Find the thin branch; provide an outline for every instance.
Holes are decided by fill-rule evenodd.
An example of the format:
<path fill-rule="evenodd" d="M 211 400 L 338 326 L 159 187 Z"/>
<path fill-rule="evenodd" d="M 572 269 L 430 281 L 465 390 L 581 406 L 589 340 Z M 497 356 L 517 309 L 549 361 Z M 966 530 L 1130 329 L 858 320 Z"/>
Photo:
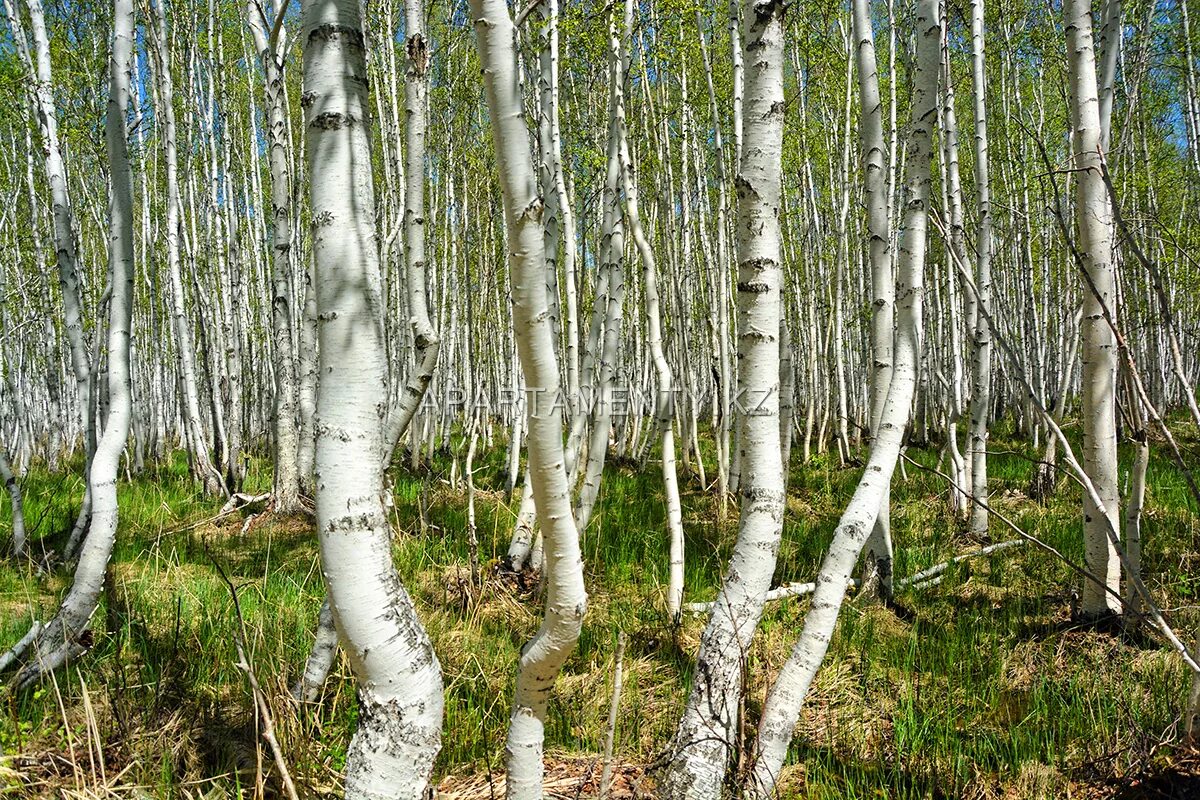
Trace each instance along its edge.
<path fill-rule="evenodd" d="M 282 751 L 276 736 L 272 713 L 246 655 L 245 642 L 245 625 L 236 588 L 220 564 L 213 556 L 206 546 L 205 551 L 231 595 L 238 626 L 235 631 L 235 644 L 238 660 L 236 666 L 244 672 L 250 685 L 255 705 L 263 725 L 263 736 L 267 741 L 271 751 L 285 790 L 290 800 L 299 800 L 298 794 L 283 756 Z"/>

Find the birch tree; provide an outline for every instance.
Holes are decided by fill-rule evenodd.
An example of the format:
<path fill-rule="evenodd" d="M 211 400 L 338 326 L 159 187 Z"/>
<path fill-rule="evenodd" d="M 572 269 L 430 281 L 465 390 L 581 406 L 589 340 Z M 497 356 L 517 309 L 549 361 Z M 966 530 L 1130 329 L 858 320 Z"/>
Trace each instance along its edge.
<path fill-rule="evenodd" d="M 349 798 L 420 798 L 424 794 L 440 744 L 443 704 L 440 666 L 427 635 L 391 561 L 391 532 L 382 500 L 383 404 L 387 370 L 381 316 L 381 287 L 375 223 L 364 36 L 359 4 L 351 0 L 305 0 L 303 5 L 304 91 L 307 160 L 313 221 L 313 254 L 319 333 L 320 380 L 316 400 L 316 486 L 317 530 L 330 605 L 358 685 L 359 722 L 347 754 L 345 790 Z"/>
<path fill-rule="evenodd" d="M 583 565 L 567 481 L 561 416 L 556 401 L 561 390 L 545 291 L 545 247 L 537 180 L 522 110 L 513 22 L 504 0 L 471 0 L 470 7 L 484 80 L 508 237 L 508 258 L 513 299 L 513 326 L 528 394 L 528 467 L 533 496 L 544 539 L 546 587 L 545 616 L 536 635 L 522 650 L 505 751 L 508 797 L 517 800 L 542 797 L 543 753 L 547 704 L 556 679 L 579 636 L 587 599 L 583 583 Z"/>
<path fill-rule="evenodd" d="M 779 221 L 783 120 L 783 18 L 786 6 L 782 2 L 746 0 L 741 7 L 744 46 L 745 92 L 737 189 L 738 395 L 746 411 L 740 418 L 741 475 L 738 488 L 741 504 L 737 541 L 718 595 L 702 637 L 690 694 L 670 747 L 662 787 L 666 798 L 719 798 L 738 729 L 743 687 L 743 665 L 769 589 L 781 535 L 785 499 L 779 425 L 779 337 L 783 280 Z"/>
<path fill-rule="evenodd" d="M 871 334 L 872 368 L 869 377 L 870 405 L 870 431 L 873 438 L 879 429 L 892 375 L 894 310 L 895 294 L 892 272 L 891 236 L 888 216 L 887 173 L 888 152 L 883 137 L 882 107 L 872 22 L 870 16 L 869 0 L 853 0 L 852 11 L 861 116 L 861 131 L 868 238 L 871 272 L 872 303 Z M 886 493 L 867 546 L 862 582 L 866 587 L 877 581 L 881 592 L 885 597 L 890 595 L 892 564 L 889 500 Z"/>
<path fill-rule="evenodd" d="M 194 477 L 202 481 L 207 493 L 215 495 L 222 491 L 222 476 L 211 460 L 210 447 L 201 415 L 199 387 L 190 321 L 187 314 L 180 248 L 181 199 L 176 141 L 175 98 L 165 12 L 162 0 L 154 2 L 154 21 L 153 36 L 155 59 L 155 74 L 158 82 L 167 189 L 166 235 L 168 272 L 170 281 L 171 314 L 183 400 L 184 423 Z"/>
<path fill-rule="evenodd" d="M 118 522 L 117 480 L 120 461 L 131 427 L 132 409 L 130 350 L 134 278 L 134 252 L 132 178 L 126 137 L 130 95 L 130 70 L 134 45 L 134 12 L 132 0 L 114 0 L 109 68 L 109 92 L 105 128 L 105 140 L 110 172 L 108 229 L 110 298 L 107 337 L 107 368 L 108 414 L 90 466 L 89 483 L 92 500 L 92 519 L 80 553 L 73 583 L 54 618 L 31 639 L 27 636 L 23 664 L 15 679 L 17 686 L 26 686 L 85 652 L 89 638 L 84 634 L 99 602 L 106 570 L 116 537 Z"/>
<path fill-rule="evenodd" d="M 624 93 L 618 89 L 616 95 L 616 126 L 622 185 L 625 197 L 625 210 L 631 232 L 644 267 L 644 289 L 650 350 L 657 378 L 656 425 L 661 435 L 661 455 L 669 545 L 669 575 L 667 595 L 667 610 L 672 620 L 678 621 L 682 605 L 684 568 L 682 512 L 676 467 L 673 412 L 672 372 L 663 347 L 662 322 L 659 304 L 658 274 L 655 256 L 641 222 L 637 188 L 628 143 Z M 626 20 L 632 17 L 633 0 L 625 0 Z"/>
<path fill-rule="evenodd" d="M 399 401 L 389 412 L 385 435 L 383 457 L 388 458 L 413 419 L 432 379 L 440 348 L 440 340 L 431 322 L 427 299 L 425 232 L 425 143 L 427 124 L 427 102 L 430 47 L 424 33 L 424 3 L 420 0 L 405 0 L 406 41 L 405 107 L 406 157 L 404 207 L 404 250 L 408 284 L 408 309 L 416 350 L 416 367 L 408 379 Z"/>
<path fill-rule="evenodd" d="M 14 556 L 20 557 L 25 554 L 26 538 L 22 494 L 20 484 L 13 470 L 4 448 L 0 448 L 0 481 L 4 486 L 9 496 L 10 501 L 12 533 L 9 545 L 9 553 Z"/>
<path fill-rule="evenodd" d="M 34 47 L 32 55 L 15 0 L 4 0 L 4 7 L 18 52 L 33 81 L 28 93 L 35 113 L 41 138 L 45 168 L 50 190 L 55 250 L 63 309 L 63 321 L 68 341 L 71 367 L 76 386 L 77 405 L 85 447 L 85 471 L 89 469 L 95 446 L 94 418 L 92 414 L 92 396 L 91 365 L 84 336 L 83 311 L 80 296 L 80 271 L 75 217 L 58 130 L 58 117 L 55 101 L 49 39 L 41 0 L 26 0 Z M 67 549 L 71 554 L 86 531 L 93 503 L 89 479 Z"/>
<path fill-rule="evenodd" d="M 932 144 L 935 121 L 940 40 L 938 0 L 919 0 L 916 9 L 917 46 L 912 88 L 907 197 L 903 228 L 898 245 L 896 292 L 898 307 L 893 373 L 881 421 L 864 474 L 842 516 L 815 582 L 816 586 L 800 637 L 772 686 L 763 709 L 754 749 L 751 797 L 771 798 L 805 699 L 830 644 L 854 565 L 871 530 L 899 456 L 916 385 L 921 337 Z"/>
<path fill-rule="evenodd" d="M 266 138 L 271 180 L 272 258 L 271 282 L 272 340 L 275 351 L 274 380 L 274 473 L 273 498 L 277 512 L 290 513 L 298 510 L 302 476 L 299 467 L 298 393 L 296 357 L 293 346 L 293 330 L 291 279 L 293 241 L 292 224 L 293 218 L 291 174 L 292 157 L 285 92 L 284 69 L 286 54 L 286 33 L 283 26 L 287 3 L 279 6 L 274 20 L 270 20 L 260 0 L 248 0 L 246 16 L 263 74 L 266 111 Z"/>
<path fill-rule="evenodd" d="M 1083 501 L 1083 532 L 1087 568 L 1105 582 L 1085 581 L 1080 611 L 1090 617 L 1119 612 L 1120 562 L 1107 532 L 1120 529 L 1116 421 L 1116 343 L 1103 311 L 1115 312 L 1116 284 L 1113 261 L 1112 215 L 1101 172 L 1102 136 L 1091 4 L 1090 0 L 1066 0 L 1063 9 L 1067 45 L 1073 127 L 1072 150 L 1075 173 L 1075 215 L 1084 273 L 1084 306 L 1081 335 L 1082 345 L 1083 465 L 1106 511 L 1103 517 L 1087 494 Z"/>
<path fill-rule="evenodd" d="M 972 80 L 974 100 L 975 181 L 978 207 L 978 227 L 975 264 L 975 282 L 978 310 L 974 320 L 971 382 L 970 458 L 971 496 L 974 502 L 971 509 L 970 530 L 975 536 L 986 537 L 988 532 L 987 447 L 989 418 L 991 402 L 991 346 L 989 324 L 991 313 L 991 298 L 992 220 L 986 102 L 987 97 L 984 5 L 982 0 L 971 0 Z"/>

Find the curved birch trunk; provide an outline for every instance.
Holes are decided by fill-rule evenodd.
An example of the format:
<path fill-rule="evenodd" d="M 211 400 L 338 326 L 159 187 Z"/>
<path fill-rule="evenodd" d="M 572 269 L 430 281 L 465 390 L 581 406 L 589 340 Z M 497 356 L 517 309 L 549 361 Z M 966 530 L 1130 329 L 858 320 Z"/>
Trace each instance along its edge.
<path fill-rule="evenodd" d="M 621 178 L 630 230 L 644 267 L 644 291 L 650 352 L 657 378 L 656 416 L 658 429 L 661 433 L 662 466 L 669 544 L 669 573 L 667 595 L 667 611 L 673 623 L 678 623 L 681 614 L 684 574 L 682 512 L 676 467 L 672 399 L 672 373 L 663 348 L 656 262 L 652 247 L 646 237 L 641 222 L 637 191 L 628 144 L 624 92 L 617 90 L 616 125 Z M 631 19 L 633 0 L 626 0 L 626 19 Z M 631 41 L 626 45 L 632 49 Z"/>
<path fill-rule="evenodd" d="M 43 148 L 45 169 L 50 191 L 55 250 L 63 309 L 63 323 L 67 335 L 71 369 L 76 383 L 78 409 L 85 450 L 85 472 L 89 472 L 96 445 L 95 417 L 93 409 L 91 364 L 85 337 L 80 296 L 78 246 L 74 213 L 58 131 L 58 118 L 55 103 L 49 39 L 41 0 L 27 0 L 34 50 L 31 55 L 18 10 L 11 0 L 4 0 L 4 7 L 18 52 L 34 80 L 28 93 L 35 112 Z M 68 559 L 73 557 L 87 530 L 93 505 L 89 479 L 65 552 Z"/>
<path fill-rule="evenodd" d="M 405 0 L 406 47 L 405 100 L 406 161 L 404 202 L 404 250 L 407 273 L 408 310 L 416 349 L 416 364 L 395 407 L 389 411 L 382 456 L 386 464 L 401 438 L 409 428 L 432 380 L 440 349 L 440 339 L 430 319 L 427 298 L 425 231 L 425 148 L 427 120 L 428 69 L 430 61 L 430 45 L 424 34 L 424 0 Z"/>
<path fill-rule="evenodd" d="M 1078 229 L 1078 245 L 1086 274 L 1082 332 L 1083 466 L 1103 504 L 1106 520 L 1087 494 L 1083 501 L 1085 560 L 1089 572 L 1103 579 L 1104 585 L 1086 579 L 1081 598 L 1081 612 L 1089 617 L 1119 612 L 1120 562 L 1108 535 L 1109 526 L 1120 531 L 1115 393 L 1117 356 L 1114 336 L 1103 316 L 1103 307 L 1115 310 L 1116 284 L 1113 257 L 1112 214 L 1101 171 L 1103 137 L 1092 30 L 1091 0 L 1065 0 L 1063 8 L 1074 125 L 1072 140 L 1075 174 L 1075 204 Z"/>
<path fill-rule="evenodd" d="M 812 601 L 801 635 L 770 691 L 760 721 L 753 762 L 753 778 L 747 793 L 753 798 L 771 798 L 805 698 L 828 649 L 855 562 L 871 530 L 897 462 L 915 390 L 920 354 L 919 336 L 922 329 L 923 285 L 933 129 L 937 118 L 936 103 L 940 40 L 938 0 L 919 0 L 916 11 L 917 49 L 913 91 L 907 202 L 904 229 L 899 241 L 896 287 L 898 313 L 893 374 L 875 442 L 862 479 L 843 514 L 817 578 Z"/>
<path fill-rule="evenodd" d="M 126 123 L 130 100 L 130 68 L 134 43 L 134 13 L 132 0 L 114 0 L 109 75 L 109 95 L 105 126 L 105 135 L 111 180 L 108 228 L 111 290 L 107 339 L 107 361 L 108 415 L 90 467 L 89 482 L 93 503 L 91 525 L 82 548 L 73 584 L 54 619 L 42 629 L 30 643 L 25 663 L 14 681 L 19 686 L 27 686 L 86 650 L 85 631 L 97 606 L 116 536 L 118 519 L 117 479 L 120 460 L 129 433 L 133 411 L 130 376 L 130 337 L 132 320 L 134 265 L 132 178 L 126 142 Z"/>
<path fill-rule="evenodd" d="M 586 604 L 579 539 L 571 507 L 564 452 L 562 418 L 556 402 L 559 391 L 559 373 L 545 293 L 545 254 L 541 204 L 522 106 L 513 23 L 505 0 L 471 0 L 470 6 L 491 120 L 491 129 L 504 203 L 515 332 L 521 365 L 530 396 L 528 406 L 528 470 L 545 544 L 546 607 L 542 626 L 522 650 L 506 746 L 507 794 L 511 800 L 542 797 L 544 728 L 549 698 L 560 669 L 578 640 Z"/>
<path fill-rule="evenodd" d="M 609 117 L 606 174 L 602 197 L 603 204 L 600 248 L 601 268 L 606 275 L 605 312 L 602 341 L 596 376 L 594 418 L 590 431 L 582 484 L 574 510 L 576 525 L 580 531 L 586 530 L 599 495 L 612 427 L 612 414 L 615 400 L 613 384 L 618 364 L 618 350 L 623 319 L 624 283 L 624 226 L 618 200 L 621 177 L 617 107 L 622 102 L 629 62 L 629 51 L 621 47 L 621 41 L 630 39 L 632 28 L 632 9 L 627 8 L 624 14 L 623 39 L 618 37 L 615 21 L 610 22 L 610 72 Z"/>
<path fill-rule="evenodd" d="M 782 302 L 781 239 L 779 221 L 783 119 L 783 17 L 786 6 L 783 2 L 746 0 L 742 7 L 745 49 L 745 115 L 737 188 L 738 200 L 738 396 L 747 412 L 739 417 L 741 460 L 741 511 L 737 541 L 719 595 L 703 635 L 690 694 L 671 746 L 662 784 L 664 798 L 718 799 L 738 733 L 738 715 L 742 698 L 744 661 L 762 612 L 780 542 L 785 501 L 779 427 L 779 333 Z"/>
<path fill-rule="evenodd" d="M 308 0 L 303 4 L 304 92 L 307 156 L 310 177 L 321 374 L 316 411 L 316 490 L 317 526 L 329 601 L 358 685 L 359 722 L 347 754 L 345 789 L 347 798 L 422 798 L 440 745 L 443 703 L 441 671 L 431 644 L 391 560 L 391 534 L 384 509 L 381 453 L 387 368 L 381 316 L 382 298 L 374 214 L 364 36 L 359 4 L 353 0 Z"/>

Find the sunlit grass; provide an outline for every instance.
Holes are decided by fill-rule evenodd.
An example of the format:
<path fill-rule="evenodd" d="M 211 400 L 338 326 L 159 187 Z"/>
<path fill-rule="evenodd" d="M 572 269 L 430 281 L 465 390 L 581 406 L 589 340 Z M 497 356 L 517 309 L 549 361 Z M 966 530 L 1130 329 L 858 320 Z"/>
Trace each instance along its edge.
<path fill-rule="evenodd" d="M 1154 765 L 1157 742 L 1170 737 L 1188 687 L 1180 659 L 1146 636 L 1124 638 L 1073 627 L 1069 618 L 1078 577 L 1048 555 L 1029 546 L 954 566 L 938 587 L 900 592 L 895 610 L 851 596 L 801 721 L 784 786 L 813 798 L 973 796 L 1061 797 L 1070 785 L 1098 786 Z M 309 519 L 261 517 L 242 536 L 243 513 L 212 522 L 222 503 L 201 496 L 180 455 L 121 486 L 121 528 L 91 652 L 52 686 L 6 696 L 0 722 L 0 747 L 30 757 L 17 766 L 33 784 L 21 792 L 48 796 L 81 780 L 47 755 L 71 751 L 86 770 L 89 733 L 81 702 L 86 684 L 110 777 L 154 788 L 155 797 L 253 788 L 259 740 L 244 677 L 235 667 L 233 604 L 212 563 L 218 561 L 238 585 L 255 669 L 271 696 L 288 760 L 308 796 L 333 792 L 356 714 L 347 664 L 339 663 L 320 709 L 299 714 L 284 699 L 307 654 L 323 591 L 316 542 Z M 438 775 L 502 771 L 504 735 L 519 649 L 540 622 L 536 591 L 496 575 L 494 567 L 506 548 L 517 501 L 503 493 L 503 447 L 479 455 L 477 525 L 486 578 L 477 598 L 468 586 L 465 488 L 449 486 L 452 458 L 462 458 L 457 437 L 452 451 L 413 474 L 406 459 L 391 470 L 396 563 L 426 622 L 444 670 L 447 704 Z M 675 631 L 664 612 L 667 546 L 660 474 L 654 461 L 640 472 L 625 462 L 609 465 L 597 514 L 582 541 L 590 605 L 582 636 L 555 691 L 547 734 L 551 754 L 596 753 L 601 749 L 617 631 L 629 635 L 617 749 L 624 760 L 649 763 L 666 745 L 683 702 L 703 619 L 690 617 Z M 1160 447 L 1151 461 L 1144 557 L 1148 583 L 1184 633 L 1195 630 L 1197 515 L 1181 475 Z M 823 454 L 804 466 L 795 452 L 776 581 L 812 580 L 860 473 Z M 898 576 L 906 576 L 974 546 L 948 508 L 946 488 L 938 477 L 910 463 L 895 482 L 893 517 Z M 995 506 L 1073 559 L 1081 559 L 1079 491 L 1064 475 L 1045 507 L 1024 497 L 1037 451 L 999 434 L 991 441 L 991 490 Z M 719 500 L 683 475 L 687 600 L 712 599 L 736 533 L 736 513 L 721 518 Z M 48 618 L 70 578 L 10 561 L 0 565 L 0 641 L 5 647 L 23 633 L 32 618 Z M 33 470 L 23 481 L 34 552 L 61 546 L 83 490 L 77 466 L 64 476 Z M 749 659 L 748 737 L 774 672 L 786 657 L 803 623 L 806 601 L 788 600 L 769 607 Z M 269 487 L 269 464 L 255 460 L 249 475 L 250 489 Z M 934 446 L 907 451 L 918 465 L 937 466 L 940 452 Z M 8 507 L 2 504 L 0 539 L 9 528 Z M 1012 538 L 995 523 L 994 539 Z"/>

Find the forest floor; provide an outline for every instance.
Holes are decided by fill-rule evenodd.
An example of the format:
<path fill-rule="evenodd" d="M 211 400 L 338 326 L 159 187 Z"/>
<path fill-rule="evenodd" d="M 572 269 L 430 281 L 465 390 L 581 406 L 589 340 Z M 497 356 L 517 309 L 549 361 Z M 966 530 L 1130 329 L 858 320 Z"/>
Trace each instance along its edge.
<path fill-rule="evenodd" d="M 851 595 L 802 717 L 782 787 L 784 795 L 817 798 L 1200 798 L 1200 753 L 1180 746 L 1178 727 L 1190 680 L 1180 660 L 1155 635 L 1092 630 L 1071 621 L 1077 576 L 1046 553 L 1026 545 L 958 564 L 938 586 L 900 591 L 894 608 Z M 0 689 L 0 797 L 277 797 L 277 777 L 259 733 L 246 680 L 235 664 L 233 602 L 214 564 L 219 563 L 237 585 L 254 670 L 268 695 L 287 763 L 303 797 L 334 796 L 356 711 L 347 663 L 339 660 L 320 706 L 298 712 L 286 692 L 305 662 L 323 593 L 316 542 L 308 517 L 277 518 L 254 507 L 217 518 L 222 502 L 201 496 L 180 459 L 121 484 L 121 529 L 90 653 L 38 689 L 14 694 Z M 642 776 L 669 739 L 683 702 L 704 618 L 690 615 L 676 631 L 663 611 L 668 552 L 659 471 L 611 458 L 596 518 L 582 539 L 590 603 L 581 638 L 555 689 L 547 730 L 548 794 L 566 799 L 591 796 L 598 781 L 618 630 L 628 635 L 616 744 L 617 796 L 652 795 L 654 778 Z M 449 485 L 451 454 L 416 472 L 393 467 L 395 560 L 431 634 L 446 677 L 446 721 L 436 777 L 443 797 L 482 800 L 502 796 L 504 734 L 519 648 L 536 630 L 540 614 L 536 585 L 498 573 L 517 502 L 503 491 L 502 446 L 478 462 L 477 519 L 483 565 L 482 587 L 470 586 L 464 488 Z M 1200 622 L 1200 521 L 1182 478 L 1161 449 L 1152 455 L 1144 532 L 1146 581 L 1188 641 Z M 776 582 L 811 581 L 861 470 L 825 453 L 802 465 L 796 450 Z M 893 526 L 900 578 L 976 547 L 949 510 L 942 479 L 911 464 L 894 482 Z M 995 435 L 990 472 L 995 507 L 1078 562 L 1081 558 L 1079 491 L 1064 475 L 1046 505 L 1026 497 L 1035 450 Z M 690 475 L 683 477 L 687 602 L 712 599 L 736 531 L 736 519 Z M 33 617 L 47 619 L 70 578 L 62 573 L 39 575 L 32 564 L 0 563 L 0 650 L 20 637 Z M 747 718 L 753 724 L 772 678 L 800 632 L 807 600 L 771 603 L 749 656 Z M 60 545 L 82 490 L 78 472 L 54 475 L 33 470 L 25 480 L 26 512 L 36 551 Z M 252 459 L 247 489 L 267 490 L 269 463 Z M 926 466 L 938 463 L 937 448 L 910 448 L 909 457 Z M 0 511 L 0 540 L 9 530 L 6 501 Z M 993 522 L 994 541 L 1014 538 Z"/>

